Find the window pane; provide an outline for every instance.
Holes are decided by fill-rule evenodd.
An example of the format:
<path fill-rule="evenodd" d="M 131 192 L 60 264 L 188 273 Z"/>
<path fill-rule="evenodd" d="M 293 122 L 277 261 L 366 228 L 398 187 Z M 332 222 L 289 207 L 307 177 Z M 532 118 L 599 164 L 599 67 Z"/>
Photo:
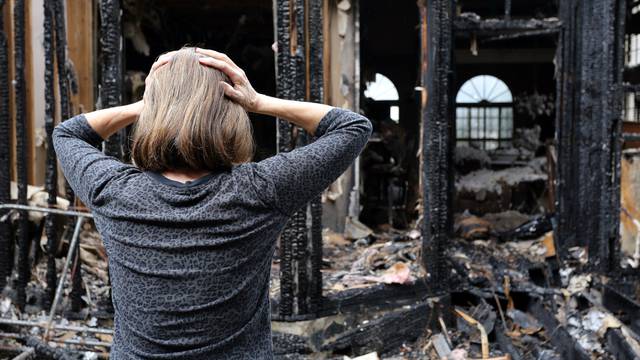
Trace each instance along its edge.
<path fill-rule="evenodd" d="M 513 112 L 511 107 L 506 107 L 501 109 L 501 114 L 502 116 L 501 121 L 500 138 L 512 138 L 513 134 Z"/>
<path fill-rule="evenodd" d="M 457 118 L 456 121 L 456 137 L 459 138 L 468 138 L 469 136 L 468 120 L 465 118 Z"/>
<path fill-rule="evenodd" d="M 397 123 L 399 122 L 399 106 L 391 106 L 390 109 L 390 119 Z"/>
<path fill-rule="evenodd" d="M 493 139 L 498 139 L 499 137 L 499 120 L 496 116 L 495 118 L 487 118 L 486 122 L 487 126 L 486 133 L 485 131 L 486 137 L 486 138 Z"/>
<path fill-rule="evenodd" d="M 509 106 L 488 106 L 464 107 L 460 107 L 456 109 L 456 138 L 462 140 L 458 142 L 458 146 L 462 146 L 467 145 L 488 150 L 493 150 L 499 147 L 509 146 L 513 135 L 513 109 Z M 502 142 L 501 139 L 509 139 Z"/>
<path fill-rule="evenodd" d="M 470 109 L 471 113 L 471 138 L 479 138 L 480 134 L 479 133 L 479 128 L 478 124 L 480 119 L 479 108 L 472 108 Z"/>
<path fill-rule="evenodd" d="M 456 118 L 459 119 L 467 119 L 469 110 L 466 108 L 462 107 L 458 107 L 456 110 Z"/>

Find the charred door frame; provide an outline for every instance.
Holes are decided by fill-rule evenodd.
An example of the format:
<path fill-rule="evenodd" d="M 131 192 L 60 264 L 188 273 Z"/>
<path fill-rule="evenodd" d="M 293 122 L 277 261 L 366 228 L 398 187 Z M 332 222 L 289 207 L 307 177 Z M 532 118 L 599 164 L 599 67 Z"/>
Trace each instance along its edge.
<path fill-rule="evenodd" d="M 421 0 L 418 4 L 420 12 L 421 22 L 422 126 L 421 176 L 424 210 L 424 219 L 421 227 L 423 239 L 422 248 L 422 263 L 428 274 L 428 282 L 429 290 L 432 295 L 445 295 L 449 293 L 449 280 L 450 269 L 446 257 L 446 250 L 452 230 L 453 168 L 454 127 L 452 86 L 453 82 L 453 28 L 454 0 Z"/>
<path fill-rule="evenodd" d="M 558 149 L 557 215 L 556 244 L 562 254 L 566 254 L 568 248 L 575 246 L 587 246 L 589 250 L 589 267 L 593 270 L 603 273 L 619 268 L 620 161 L 622 140 L 621 131 L 623 97 L 622 92 L 622 78 L 624 51 L 625 0 L 599 1 L 567 0 L 560 2 L 560 15 L 563 25 L 556 57 L 558 81 L 557 85 L 556 138 Z"/>
<path fill-rule="evenodd" d="M 276 67 L 277 96 L 285 99 L 323 102 L 323 0 L 274 0 L 275 37 L 278 45 Z M 320 271 L 322 256 L 322 207 L 319 195 L 306 206 L 296 212 L 291 218 L 280 236 L 280 298 L 278 304 L 278 313 L 274 317 L 280 320 L 294 320 L 311 317 L 319 310 L 322 298 L 322 275 Z M 285 152 L 308 143 L 313 140 L 303 129 L 293 126 L 284 120 L 278 120 L 277 135 L 278 152 Z"/>

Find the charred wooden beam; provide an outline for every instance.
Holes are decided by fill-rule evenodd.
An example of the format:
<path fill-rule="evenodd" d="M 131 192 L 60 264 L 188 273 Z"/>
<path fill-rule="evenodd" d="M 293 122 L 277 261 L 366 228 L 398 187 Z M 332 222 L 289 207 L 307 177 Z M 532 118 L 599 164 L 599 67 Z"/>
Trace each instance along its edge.
<path fill-rule="evenodd" d="M 602 305 L 609 311 L 615 314 L 620 321 L 637 333 L 640 333 L 640 304 L 626 295 L 621 293 L 613 287 L 605 284 L 602 288 Z"/>
<path fill-rule="evenodd" d="M 25 76 L 25 53 L 26 49 L 25 36 L 25 0 L 15 0 L 14 5 L 14 57 L 15 77 L 14 81 L 15 101 L 16 136 L 17 149 L 16 153 L 17 169 L 18 203 L 27 205 L 28 159 L 27 126 L 26 87 Z M 20 211 L 18 223 L 18 241 L 19 251 L 17 267 L 18 271 L 16 304 L 20 309 L 24 308 L 26 297 L 26 287 L 31 275 L 31 267 L 29 261 L 29 249 L 30 245 L 28 215 L 25 211 Z"/>
<path fill-rule="evenodd" d="M 323 79 L 322 0 L 279 0 L 274 2 L 276 17 L 276 34 L 278 41 L 277 68 L 277 96 L 287 99 L 323 102 Z M 313 313 L 318 309 L 322 294 L 322 281 L 320 269 L 322 252 L 322 243 L 321 206 L 319 196 L 294 214 L 280 236 L 280 273 L 281 291 L 279 307 L 281 317 L 286 318 L 296 315 Z M 313 140 L 300 128 L 295 127 L 283 120 L 278 120 L 278 151 L 285 152 L 306 144 Z"/>
<path fill-rule="evenodd" d="M 29 336 L 24 339 L 25 345 L 29 347 L 34 349 L 36 354 L 41 358 L 59 360 L 70 360 L 76 358 L 69 354 L 66 350 L 59 348 L 54 348 L 50 346 L 38 338 L 33 336 Z"/>
<path fill-rule="evenodd" d="M 0 14 L 0 204 L 6 203 L 10 203 L 10 178 L 11 174 L 10 147 L 10 131 L 11 123 L 9 109 L 9 77 L 8 54 L 7 39 L 4 29 L 2 16 Z M 6 279 L 10 275 L 13 262 L 11 254 L 11 230 L 9 220 L 0 222 L 0 288 L 4 288 L 6 284 Z M 5 1 L 0 0 L 0 13 L 2 15 Z M 6 214 L 6 211 L 0 211 L 0 218 Z"/>
<path fill-rule="evenodd" d="M 640 353 L 636 352 L 634 349 L 629 343 L 623 333 L 620 329 L 608 329 L 605 335 L 607 352 L 612 355 L 618 360 L 636 360 L 640 359 Z"/>
<path fill-rule="evenodd" d="M 45 72 L 44 76 L 45 92 L 45 127 L 47 143 L 47 150 L 45 188 L 48 194 L 47 204 L 51 206 L 55 206 L 57 202 L 57 162 L 55 152 L 53 147 L 52 134 L 55 126 L 54 69 L 54 10 L 52 2 L 44 2 L 44 38 Z M 45 232 L 47 239 L 47 299 L 49 303 L 54 299 L 57 280 L 57 276 L 55 258 L 57 247 L 57 232 L 54 214 L 47 214 L 45 222 Z"/>
<path fill-rule="evenodd" d="M 307 50 L 306 59 L 308 79 L 306 85 L 308 101 L 320 103 L 324 102 L 324 33 L 324 1 L 320 0 L 307 1 L 306 38 L 306 46 Z M 323 250 L 322 237 L 322 209 L 321 196 L 318 196 L 309 203 L 308 214 L 310 218 L 309 265 L 309 288 L 308 292 L 309 300 L 309 311 L 314 314 L 320 307 L 322 300 L 322 275 L 321 271 Z"/>
<path fill-rule="evenodd" d="M 277 77 L 276 91 L 279 97 L 299 100 L 303 97 L 300 85 L 296 80 L 297 74 L 300 70 L 296 63 L 298 32 L 296 28 L 295 9 L 296 4 L 288 0 L 274 2 L 276 17 L 276 35 L 278 48 L 276 73 Z M 287 317 L 294 314 L 294 297 L 296 293 L 293 268 L 294 264 L 293 252 L 296 233 L 297 232 L 291 219 L 280 235 L 280 294 L 279 313 L 281 317 Z M 278 120 L 278 136 L 277 143 L 279 152 L 291 151 L 295 146 L 293 142 L 292 126 L 286 121 Z"/>
<path fill-rule="evenodd" d="M 503 353 L 510 355 L 511 359 L 516 360 L 522 360 L 523 356 L 519 349 L 512 342 L 510 337 L 505 334 L 506 330 L 505 325 L 501 320 L 496 323 L 495 336 L 496 340 L 499 346 Z M 502 328 L 498 329 L 498 323 Z"/>
<path fill-rule="evenodd" d="M 100 105 L 101 109 L 120 105 L 121 101 L 122 87 L 122 58 L 121 9 L 120 0 L 100 0 L 100 30 L 101 58 Z M 123 143 L 126 139 L 123 135 L 123 130 L 109 137 L 105 144 L 105 153 L 118 158 L 122 158 L 123 154 Z"/>
<path fill-rule="evenodd" d="M 66 14 L 64 0 L 55 0 L 54 4 L 55 8 L 56 38 L 56 57 L 58 68 L 58 73 L 60 100 L 60 109 L 61 117 L 64 121 L 71 116 L 70 109 L 70 80 L 67 69 L 67 60 L 66 56 L 67 50 L 66 23 Z M 81 298 L 83 294 L 82 283 L 82 273 L 80 265 L 73 267 L 71 272 L 72 282 L 72 290 L 70 295 L 72 311 L 79 312 L 82 302 Z M 72 204 L 75 197 L 67 182 L 67 198 Z M 79 265 L 80 259 L 79 246 L 75 251 L 75 260 Z M 69 225 L 74 224 L 70 218 Z"/>
<path fill-rule="evenodd" d="M 402 306 L 413 304 L 417 299 L 421 299 L 428 296 L 427 279 L 419 279 L 415 284 L 401 286 L 382 284 L 378 284 L 363 288 L 357 288 L 344 290 L 327 295 L 323 298 L 320 306 L 316 313 L 297 315 L 292 315 L 286 318 L 281 317 L 278 311 L 280 302 L 279 298 L 271 299 L 272 311 L 272 319 L 279 321 L 292 320 L 299 321 L 308 320 L 319 317 L 323 317 L 348 313 L 356 313 L 365 310 L 369 311 L 398 308 Z"/>
<path fill-rule="evenodd" d="M 453 170 L 453 155 L 454 137 L 452 91 L 453 81 L 452 70 L 453 28 L 452 24 L 454 4 L 452 0 L 427 0 L 420 5 L 421 20 L 422 72 L 423 95 L 422 100 L 422 184 L 424 211 L 424 220 L 421 226 L 423 236 L 422 253 L 422 262 L 430 277 L 429 282 L 433 294 L 444 294 L 448 292 L 448 281 L 450 270 L 445 254 L 452 228 Z"/>
<path fill-rule="evenodd" d="M 375 351 L 381 353 L 400 347 L 404 343 L 415 340 L 423 334 L 427 329 L 431 321 L 437 318 L 437 314 L 427 302 L 423 302 L 402 310 L 386 314 L 361 326 L 359 326 L 344 333 L 336 336 L 321 347 L 320 351 L 342 352 L 346 350 L 356 354 L 364 354 Z"/>
<path fill-rule="evenodd" d="M 615 356 L 615 359 L 628 360 L 635 360 L 640 359 L 640 352 L 636 351 L 637 335 L 633 334 L 625 321 L 621 319 L 623 323 L 620 327 L 606 329 L 604 335 L 607 353 Z M 614 313 L 610 311 L 604 303 L 604 297 L 611 296 L 610 292 L 607 296 L 607 289 L 612 290 L 608 285 L 602 285 L 605 290 L 602 297 L 596 297 L 589 293 L 581 293 L 580 296 L 592 309 L 596 309 L 608 316 L 615 317 Z M 635 310 L 631 303 L 625 305 L 630 305 L 631 311 Z"/>
<path fill-rule="evenodd" d="M 624 17 L 622 11 L 625 0 L 607 1 L 574 1 L 560 2 L 560 17 L 564 24 L 557 53 L 558 95 L 556 134 L 558 142 L 558 218 L 557 239 L 560 252 L 564 253 L 568 247 L 579 245 L 588 246 L 591 267 L 595 270 L 605 272 L 614 267 L 619 223 L 621 129 L 622 89 Z"/>
<path fill-rule="evenodd" d="M 55 13 L 55 49 L 58 74 L 60 108 L 60 112 L 62 120 L 67 120 L 70 116 L 70 102 L 69 79 L 67 69 L 67 47 L 66 26 L 64 2 L 63 0 L 54 0 L 53 5 Z"/>
<path fill-rule="evenodd" d="M 551 342 L 554 346 L 556 350 L 564 360 L 587 360 L 591 359 L 590 354 L 577 342 L 571 337 L 566 328 L 559 323 L 551 309 L 548 309 L 540 298 L 531 298 L 528 305 L 528 312 L 532 314 L 537 320 L 541 322 Z"/>
<path fill-rule="evenodd" d="M 555 28 L 550 29 L 546 29 L 525 31 L 497 35 L 482 39 L 483 43 L 508 40 L 519 39 L 530 37 L 539 36 L 556 35 L 559 33 L 559 29 Z"/>
<path fill-rule="evenodd" d="M 483 19 L 473 16 L 458 16 L 454 21 L 454 30 L 457 32 L 472 32 L 481 35 L 494 35 L 512 32 L 523 32 L 535 30 L 559 30 L 562 25 L 561 21 L 557 20 L 525 19 Z"/>

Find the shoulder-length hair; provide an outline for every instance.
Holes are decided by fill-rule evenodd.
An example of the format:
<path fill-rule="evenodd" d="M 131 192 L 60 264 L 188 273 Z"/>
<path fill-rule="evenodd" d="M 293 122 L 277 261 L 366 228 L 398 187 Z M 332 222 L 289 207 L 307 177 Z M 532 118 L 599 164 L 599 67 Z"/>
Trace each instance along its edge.
<path fill-rule="evenodd" d="M 245 110 L 238 104 L 225 97 L 221 82 L 230 80 L 220 71 L 200 64 L 198 58 L 203 55 L 196 53 L 194 48 L 183 48 L 174 54 L 169 63 L 158 68 L 147 83 L 144 96 L 144 106 L 134 129 L 132 143 L 132 160 L 139 169 L 150 171 L 163 171 L 171 169 L 217 170 L 251 160 L 254 150 L 254 144 L 251 123 Z"/>

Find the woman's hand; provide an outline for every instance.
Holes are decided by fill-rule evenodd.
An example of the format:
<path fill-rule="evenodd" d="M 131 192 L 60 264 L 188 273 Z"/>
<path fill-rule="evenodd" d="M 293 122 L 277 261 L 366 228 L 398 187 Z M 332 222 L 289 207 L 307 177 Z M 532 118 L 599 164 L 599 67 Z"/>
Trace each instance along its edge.
<path fill-rule="evenodd" d="M 153 77 L 155 71 L 164 65 L 170 62 L 171 59 L 176 51 L 172 51 L 163 54 L 159 56 L 155 62 L 153 63 L 149 72 L 145 79 L 145 87 L 148 88 L 151 81 Z M 144 100 L 144 96 L 143 94 L 143 98 Z"/>
<path fill-rule="evenodd" d="M 226 96 L 243 107 L 248 111 L 253 112 L 260 112 L 260 102 L 261 96 L 254 90 L 247 77 L 244 71 L 239 67 L 225 54 L 212 50 L 197 48 L 196 52 L 203 55 L 199 60 L 202 65 L 213 67 L 221 71 L 227 75 L 233 83 L 233 86 L 225 82 L 221 82 Z"/>

